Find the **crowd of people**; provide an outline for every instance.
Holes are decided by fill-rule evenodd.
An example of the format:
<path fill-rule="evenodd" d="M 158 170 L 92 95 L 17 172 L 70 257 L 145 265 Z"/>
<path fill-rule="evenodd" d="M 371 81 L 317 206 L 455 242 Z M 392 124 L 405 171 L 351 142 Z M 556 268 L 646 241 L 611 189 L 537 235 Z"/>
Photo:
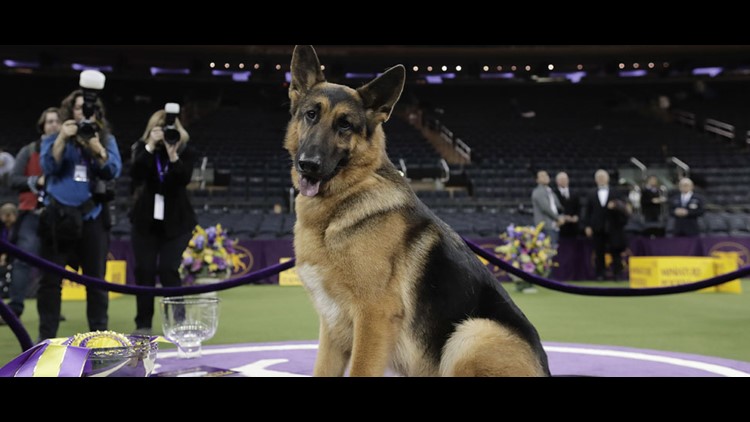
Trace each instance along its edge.
<path fill-rule="evenodd" d="M 569 176 L 563 171 L 556 175 L 556 186 L 550 187 L 550 175 L 542 169 L 536 173 L 537 186 L 531 194 L 535 225 L 544 223 L 543 231 L 552 241 L 552 245 L 557 245 L 560 238 L 574 239 L 583 236 L 592 240 L 594 248 L 594 262 L 596 280 L 605 280 L 607 274 L 606 255 L 618 258 L 627 247 L 625 228 L 634 212 L 633 204 L 629 200 L 627 191 L 611 185 L 609 173 L 601 168 L 594 175 L 595 187 L 574 192 L 569 185 Z M 694 191 L 694 185 L 691 179 L 685 177 L 678 182 L 679 192 L 669 197 L 656 176 L 649 176 L 643 187 L 639 205 L 645 223 L 652 223 L 651 228 L 659 227 L 663 235 L 666 223 L 663 211 L 664 204 L 668 205 L 668 219 L 674 219 L 673 237 L 691 237 L 700 235 L 698 220 L 705 212 L 705 199 Z M 621 259 L 612 259 L 610 272 L 614 281 L 624 280 Z"/>
<path fill-rule="evenodd" d="M 104 105 L 99 97 L 84 88 L 75 90 L 62 100 L 60 106 L 44 109 L 37 123 L 39 137 L 22 148 L 15 157 L 0 155 L 0 164 L 12 161 L 7 183 L 18 193 L 18 204 L 5 204 L 0 209 L 3 239 L 28 252 L 58 265 L 81 269 L 83 274 L 100 279 L 104 278 L 109 247 L 111 222 L 109 202 L 114 199 L 113 181 L 121 176 L 123 164 L 117 140 L 112 134 Z M 148 120 L 143 137 L 133 144 L 130 167 L 132 202 L 130 217 L 133 229 L 132 241 L 137 285 L 155 286 L 157 277 L 162 286 L 178 286 L 182 283 L 178 272 L 181 256 L 197 223 L 186 189 L 191 178 L 197 155 L 189 145 L 189 135 L 176 116 L 174 124 L 179 139 L 166 141 L 167 111 L 158 109 Z M 39 319 L 38 342 L 57 336 L 61 315 L 61 277 L 47 272 L 38 273 L 20 259 L 12 262 L 9 307 L 18 318 L 25 312 L 25 297 L 35 294 Z M 108 293 L 99 289 L 86 288 L 86 314 L 90 331 L 108 330 Z M 151 334 L 154 305 L 154 296 L 137 296 L 134 334 Z M 10 258 L 4 255 L 0 259 L 0 265 L 8 265 Z"/>

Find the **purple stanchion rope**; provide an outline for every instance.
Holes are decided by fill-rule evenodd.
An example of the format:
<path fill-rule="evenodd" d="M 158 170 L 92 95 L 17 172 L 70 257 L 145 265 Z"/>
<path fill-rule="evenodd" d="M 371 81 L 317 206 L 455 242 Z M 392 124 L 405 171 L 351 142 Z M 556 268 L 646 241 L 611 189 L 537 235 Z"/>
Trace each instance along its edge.
<path fill-rule="evenodd" d="M 34 345 L 28 333 L 13 311 L 5 304 L 3 300 L 0 300 L 0 316 L 8 325 L 17 338 L 23 351 L 30 349 Z"/>
<path fill-rule="evenodd" d="M 0 252 L 4 252 L 31 265 L 89 287 L 126 294 L 135 295 L 160 296 L 168 297 L 192 295 L 225 290 L 262 280 L 294 267 L 296 260 L 294 259 L 282 264 L 275 265 L 235 279 L 208 285 L 172 288 L 154 288 L 150 287 L 121 285 L 111 283 L 91 277 L 68 271 L 64 268 L 22 250 L 0 238 Z M 4 302 L 0 299 L 0 315 L 7 323 L 16 336 L 24 352 L 34 346 L 28 333 L 13 312 Z"/>
<path fill-rule="evenodd" d="M 744 267 L 737 271 L 703 281 L 675 286 L 637 289 L 576 286 L 536 276 L 525 272 L 500 259 L 491 252 L 468 240 L 464 239 L 468 246 L 476 253 L 494 265 L 505 271 L 517 276 L 528 282 L 553 290 L 572 294 L 588 296 L 621 297 L 637 297 L 663 295 L 691 292 L 705 288 L 712 287 L 740 278 L 750 275 L 750 267 Z"/>
<path fill-rule="evenodd" d="M 250 284 L 278 274 L 295 266 L 295 259 L 282 264 L 275 265 L 241 277 L 209 285 L 181 287 L 160 288 L 114 284 L 92 277 L 71 272 L 60 266 L 28 253 L 5 241 L 0 239 L 0 252 L 4 252 L 45 271 L 53 273 L 77 283 L 102 290 L 132 295 L 161 296 L 167 297 L 193 295 L 226 290 L 243 285 Z"/>
<path fill-rule="evenodd" d="M 272 266 L 242 277 L 209 285 L 172 288 L 157 288 L 114 284 L 88 276 L 67 271 L 62 267 L 26 252 L 0 238 L 0 252 L 4 252 L 45 271 L 51 272 L 88 287 L 98 288 L 102 290 L 134 295 L 161 296 L 167 297 L 191 295 L 226 290 L 267 278 L 294 267 L 296 260 L 291 260 L 285 263 Z M 734 272 L 699 282 L 676 286 L 640 289 L 618 288 L 604 288 L 576 286 L 532 275 L 514 267 L 471 241 L 464 239 L 470 249 L 496 266 L 529 282 L 554 290 L 572 294 L 591 296 L 622 297 L 650 296 L 682 293 L 696 291 L 704 288 L 713 287 L 743 277 L 750 275 L 750 267 L 746 267 Z M 7 323 L 18 339 L 23 350 L 28 350 L 33 344 L 26 330 L 10 308 L 0 300 L 0 315 Z"/>

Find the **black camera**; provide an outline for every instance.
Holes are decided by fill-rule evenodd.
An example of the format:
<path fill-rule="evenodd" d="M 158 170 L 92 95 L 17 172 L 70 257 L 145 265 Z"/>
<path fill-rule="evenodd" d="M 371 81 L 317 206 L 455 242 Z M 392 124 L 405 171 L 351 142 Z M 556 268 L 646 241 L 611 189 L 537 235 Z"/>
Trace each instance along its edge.
<path fill-rule="evenodd" d="M 96 179 L 92 193 L 92 199 L 97 203 L 108 203 L 114 200 L 115 196 L 116 180 L 107 181 L 100 179 Z"/>
<path fill-rule="evenodd" d="M 176 103 L 166 103 L 165 108 L 166 116 L 164 130 L 164 142 L 170 145 L 176 145 L 180 140 L 181 136 L 176 126 L 176 120 L 180 112 L 180 105 Z"/>
<path fill-rule="evenodd" d="M 84 119 L 78 123 L 78 137 L 83 140 L 88 141 L 95 136 L 99 132 L 100 128 L 96 120 L 96 113 L 98 108 L 97 103 L 99 93 L 104 87 L 106 78 L 104 74 L 95 70 L 87 70 L 82 72 L 81 71 L 79 84 L 83 92 L 83 110 Z"/>

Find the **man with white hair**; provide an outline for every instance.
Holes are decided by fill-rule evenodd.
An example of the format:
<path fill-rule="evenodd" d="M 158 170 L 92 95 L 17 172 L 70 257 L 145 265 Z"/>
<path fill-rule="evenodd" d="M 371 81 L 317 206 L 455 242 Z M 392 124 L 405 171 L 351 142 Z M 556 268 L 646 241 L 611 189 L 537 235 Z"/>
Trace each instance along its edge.
<path fill-rule="evenodd" d="M 615 281 L 622 279 L 622 265 L 621 254 L 626 247 L 624 228 L 632 211 L 629 205 L 621 193 L 617 192 L 609 186 L 610 178 L 608 172 L 604 170 L 598 170 L 594 176 L 598 188 L 587 195 L 587 201 L 582 220 L 585 228 L 585 233 L 587 237 L 593 240 L 595 252 L 595 275 L 597 280 L 604 280 L 606 271 L 605 262 L 605 257 L 607 250 L 612 254 L 612 276 Z"/>
<path fill-rule="evenodd" d="M 670 215 L 675 218 L 675 222 L 673 235 L 677 237 L 694 237 L 700 235 L 700 229 L 698 223 L 698 218 L 704 214 L 705 210 L 703 197 L 694 192 L 694 185 L 691 179 L 684 178 L 679 181 L 679 188 L 680 194 L 672 197 L 669 203 L 670 207 Z"/>

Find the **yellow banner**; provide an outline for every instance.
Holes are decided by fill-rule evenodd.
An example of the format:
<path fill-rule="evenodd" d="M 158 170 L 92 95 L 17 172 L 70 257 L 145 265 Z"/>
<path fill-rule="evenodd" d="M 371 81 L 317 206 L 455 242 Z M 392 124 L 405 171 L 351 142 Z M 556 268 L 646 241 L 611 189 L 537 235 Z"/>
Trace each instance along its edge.
<path fill-rule="evenodd" d="M 295 267 L 284 271 L 279 274 L 279 286 L 301 286 L 303 285 L 299 277 Z M 291 260 L 293 258 L 281 258 L 279 262 L 281 264 L 285 263 Z"/>
<path fill-rule="evenodd" d="M 111 283 L 124 285 L 126 281 L 126 276 L 127 262 L 123 260 L 108 260 L 106 264 L 106 273 L 104 279 Z M 85 286 L 71 281 L 67 279 L 62 279 L 62 301 L 81 301 L 86 300 L 86 290 Z M 119 293 L 109 292 L 109 298 L 113 299 L 123 295 Z M 76 270 L 66 265 L 66 270 L 76 273 Z M 82 270 L 78 269 L 77 273 L 82 274 Z"/>
<path fill-rule="evenodd" d="M 715 258 L 715 267 L 717 275 L 721 275 L 736 271 L 740 268 L 741 260 L 740 254 L 737 252 L 713 252 L 711 256 Z M 738 279 L 704 290 L 729 293 L 742 293 L 742 286 L 740 280 Z"/>
<path fill-rule="evenodd" d="M 738 266 L 737 262 L 738 258 L 736 253 L 718 253 L 711 257 L 629 257 L 630 288 L 642 288 L 665 287 L 692 283 L 708 279 L 737 270 Z M 741 286 L 739 279 L 716 287 L 699 290 L 703 292 L 722 292 L 741 293 Z"/>

